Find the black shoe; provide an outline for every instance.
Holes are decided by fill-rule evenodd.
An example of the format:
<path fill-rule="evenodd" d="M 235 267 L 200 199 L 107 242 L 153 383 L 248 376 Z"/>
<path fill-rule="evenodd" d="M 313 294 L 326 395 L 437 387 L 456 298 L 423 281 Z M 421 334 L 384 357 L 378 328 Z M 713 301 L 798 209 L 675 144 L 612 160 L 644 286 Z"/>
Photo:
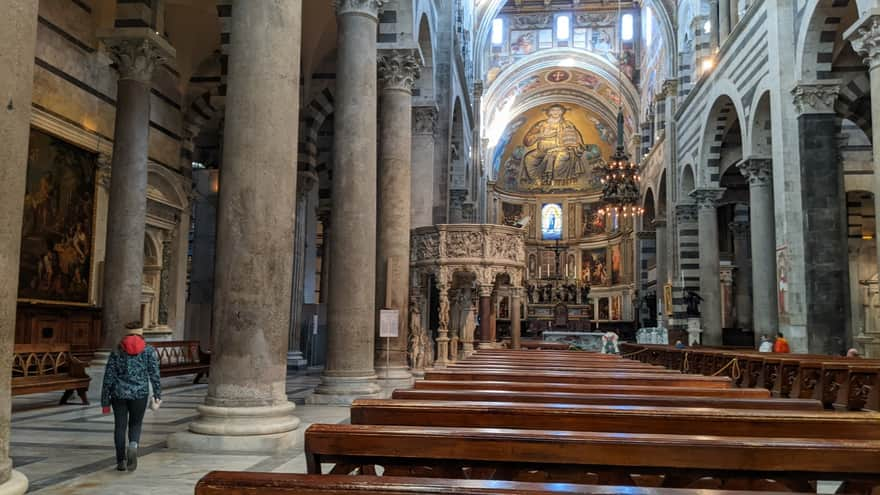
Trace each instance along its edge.
<path fill-rule="evenodd" d="M 119 461 L 117 464 L 116 470 L 119 471 L 123 471 L 123 472 L 127 470 L 125 461 Z"/>
<path fill-rule="evenodd" d="M 127 452 L 127 457 L 126 462 L 127 466 L 127 470 L 131 472 L 135 471 L 137 467 L 137 448 L 128 447 Z"/>

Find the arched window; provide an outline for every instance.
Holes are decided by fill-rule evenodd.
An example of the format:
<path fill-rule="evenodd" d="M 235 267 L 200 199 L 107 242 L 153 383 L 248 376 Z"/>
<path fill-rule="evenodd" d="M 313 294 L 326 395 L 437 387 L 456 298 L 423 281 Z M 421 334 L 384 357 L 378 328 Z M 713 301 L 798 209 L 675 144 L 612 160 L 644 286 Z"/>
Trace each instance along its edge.
<path fill-rule="evenodd" d="M 647 7 L 645 10 L 645 41 L 647 46 L 650 46 L 652 42 L 653 32 L 653 13 L 651 8 Z"/>
<path fill-rule="evenodd" d="M 557 16 L 556 21 L 556 36 L 558 41 L 568 41 L 571 36 L 571 17 L 566 14 Z"/>
<path fill-rule="evenodd" d="M 502 18 L 495 18 L 492 23 L 491 40 L 493 45 L 501 45 L 504 40 L 504 22 Z"/>
<path fill-rule="evenodd" d="M 632 14 L 626 14 L 622 16 L 621 23 L 621 37 L 623 41 L 632 41 L 634 34 L 634 19 Z"/>

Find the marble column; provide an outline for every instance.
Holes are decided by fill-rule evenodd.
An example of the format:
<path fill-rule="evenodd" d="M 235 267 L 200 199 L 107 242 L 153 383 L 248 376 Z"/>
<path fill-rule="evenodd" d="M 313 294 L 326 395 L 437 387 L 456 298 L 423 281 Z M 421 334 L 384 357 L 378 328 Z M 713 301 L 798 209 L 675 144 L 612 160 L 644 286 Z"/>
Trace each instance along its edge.
<path fill-rule="evenodd" d="M 437 109 L 432 106 L 413 107 L 412 126 L 412 150 L 411 157 L 412 161 L 411 174 L 411 222 L 413 228 L 434 225 L 433 216 L 435 176 L 435 140 L 434 135 L 436 131 L 438 115 Z"/>
<path fill-rule="evenodd" d="M 327 299 L 327 358 L 320 385 L 309 399 L 311 403 L 327 404 L 331 403 L 346 404 L 358 397 L 375 395 L 381 391 L 374 368 L 376 299 L 377 137 L 377 70 L 376 43 L 379 11 L 386 0 L 337 0 L 337 71 L 341 76 L 336 82 L 334 132 L 337 137 L 334 148 L 332 225 L 334 238 L 330 245 L 329 293 Z"/>
<path fill-rule="evenodd" d="M 722 346 L 721 294 L 718 226 L 717 213 L 717 203 L 723 193 L 723 189 L 706 188 L 693 191 L 691 195 L 697 203 L 698 209 L 700 289 L 699 295 L 703 299 L 700 305 L 701 326 L 703 331 L 702 338 L 702 344 L 710 346 Z"/>
<path fill-rule="evenodd" d="M 847 349 L 849 314 L 849 283 L 847 226 L 843 166 L 838 151 L 839 117 L 834 108 L 840 88 L 841 80 L 824 80 L 799 83 L 792 91 L 793 103 L 798 113 L 798 125 L 802 210 L 804 218 L 803 227 L 805 270 L 805 299 L 807 334 L 807 349 L 809 353 L 843 355 Z"/>
<path fill-rule="evenodd" d="M 214 330 L 210 379 L 206 401 L 198 407 L 199 417 L 189 425 L 189 431 L 171 435 L 168 447 L 185 451 L 213 452 L 226 451 L 270 453 L 284 451 L 294 446 L 299 419 L 294 415 L 295 405 L 287 399 L 286 383 L 296 202 L 297 172 L 290 159 L 297 155 L 297 129 L 299 118 L 300 40 L 303 2 L 299 0 L 280 2 L 235 2 L 232 20 L 225 121 L 225 142 L 219 190 L 214 306 Z"/>
<path fill-rule="evenodd" d="M 0 222 L 0 279 L 5 281 L 0 287 L 0 378 L 0 495 L 22 495 L 28 490 L 28 480 L 23 474 L 13 469 L 10 457 L 11 391 L 10 381 L 13 349 L 15 337 L 19 260 L 27 167 L 38 9 L 38 3 L 31 0 L 12 0 L 5 3 L 3 14 L 0 18 L 0 65 L 4 69 L 0 75 L 0 94 L 3 116 L 0 120 Z"/>
<path fill-rule="evenodd" d="M 668 280 L 667 252 L 668 246 L 667 227 L 667 223 L 665 219 L 656 219 L 652 222 L 655 229 L 655 250 L 656 291 L 658 304 L 663 308 L 664 287 Z M 665 316 L 661 310 L 657 308 L 651 308 L 652 315 L 656 314 L 658 326 L 666 328 L 667 324 Z"/>
<path fill-rule="evenodd" d="M 750 291 L 752 284 L 752 276 L 749 258 L 749 223 L 744 221 L 733 221 L 728 226 L 733 236 L 734 262 L 736 271 L 734 276 L 735 298 L 734 303 L 736 310 L 736 323 L 738 328 L 745 329 L 752 329 L 752 297 Z"/>
<path fill-rule="evenodd" d="M 844 37 L 850 40 L 853 48 L 864 60 L 869 69 L 871 95 L 880 95 L 880 15 L 874 14 L 858 20 L 855 25 L 848 29 Z M 880 97 L 875 96 L 871 101 L 871 113 L 873 144 L 873 169 L 874 185 L 873 190 L 875 206 L 875 212 L 880 212 L 880 142 Z M 872 350 L 876 347 L 880 347 L 880 338 L 863 337 L 860 338 L 864 345 Z M 875 221 L 875 239 L 880 239 L 880 226 Z M 876 254 L 880 257 L 880 249 Z M 878 267 L 880 267 L 880 260 L 878 260 Z"/>
<path fill-rule="evenodd" d="M 378 60 L 379 77 L 381 86 L 380 139 L 376 289 L 377 307 L 397 310 L 399 315 L 398 336 L 393 338 L 379 338 L 377 331 L 375 367 L 381 386 L 391 389 L 409 387 L 413 383 L 407 360 L 408 330 L 407 314 L 409 291 L 410 233 L 411 223 L 412 107 L 412 88 L 421 71 L 416 52 L 409 50 L 382 51 Z"/>
<path fill-rule="evenodd" d="M 731 6 L 730 8 L 731 0 L 718 0 L 718 26 L 719 46 L 723 45 L 726 40 L 729 36 L 731 29 Z"/>
<path fill-rule="evenodd" d="M 752 322 L 756 339 L 765 334 L 772 337 L 778 331 L 778 300 L 777 293 L 775 217 L 766 213 L 775 211 L 774 204 L 772 178 L 772 160 L 752 158 L 739 164 L 740 171 L 749 181 L 749 215 L 752 275 L 751 280 L 753 305 Z"/>
<path fill-rule="evenodd" d="M 309 212 L 309 199 L 312 189 L 318 182 L 317 174 L 309 171 L 297 173 L 295 228 L 293 266 L 290 328 L 289 335 L 287 360 L 289 368 L 300 370 L 306 367 L 308 363 L 303 353 L 302 344 L 302 312 L 304 300 L 306 269 L 307 242 L 306 238 Z"/>
<path fill-rule="evenodd" d="M 520 307 L 522 300 L 521 294 L 523 290 L 520 288 L 512 288 L 510 292 L 511 293 L 510 300 L 511 337 L 511 349 L 520 349 L 521 329 L 521 314 Z"/>
<path fill-rule="evenodd" d="M 103 286 L 103 349 L 111 349 L 124 336 L 126 323 L 141 320 L 141 310 L 147 196 L 147 168 L 149 145 L 150 101 L 151 80 L 155 68 L 174 55 L 174 50 L 163 38 L 146 28 L 140 37 L 120 36 L 115 31 L 103 38 L 109 54 L 118 66 L 119 74 L 117 89 L 114 140 L 112 157 Z"/>
<path fill-rule="evenodd" d="M 492 343 L 490 322 L 491 318 L 492 294 L 494 287 L 490 285 L 481 285 L 479 288 L 479 312 L 480 322 L 479 326 L 480 334 L 479 341 L 481 344 Z"/>

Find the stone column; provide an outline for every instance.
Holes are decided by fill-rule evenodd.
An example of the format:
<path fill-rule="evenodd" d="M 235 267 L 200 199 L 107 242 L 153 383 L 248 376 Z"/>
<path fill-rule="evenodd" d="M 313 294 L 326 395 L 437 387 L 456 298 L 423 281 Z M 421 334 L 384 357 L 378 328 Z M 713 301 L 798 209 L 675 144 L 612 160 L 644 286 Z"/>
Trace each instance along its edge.
<path fill-rule="evenodd" d="M 511 349 L 520 349 L 521 329 L 521 313 L 520 309 L 522 288 L 513 288 L 509 291 L 511 292 L 510 301 L 511 337 Z"/>
<path fill-rule="evenodd" d="M 846 352 L 849 316 L 849 289 L 847 225 L 842 161 L 838 154 L 839 117 L 833 108 L 841 85 L 841 80 L 823 80 L 799 84 L 792 90 L 793 102 L 799 114 L 798 123 L 802 212 L 804 218 L 805 300 L 808 348 L 809 353 L 842 355 Z"/>
<path fill-rule="evenodd" d="M 437 277 L 436 283 L 438 291 L 438 319 L 439 323 L 438 330 L 438 336 L 436 340 L 437 353 L 435 359 L 434 368 L 445 368 L 448 362 L 449 346 L 449 321 L 450 317 L 449 288 L 443 275 Z"/>
<path fill-rule="evenodd" d="M 709 0 L 710 9 L 709 18 L 711 26 L 710 39 L 710 50 L 711 56 L 714 56 L 715 48 L 720 47 L 720 31 L 719 0 Z"/>
<path fill-rule="evenodd" d="M 308 216 L 309 197 L 312 189 L 318 181 L 317 175 L 313 172 L 301 172 L 297 174 L 295 227 L 291 311 L 291 322 L 289 334 L 287 362 L 289 368 L 300 370 L 307 367 L 308 363 L 303 353 L 302 344 L 302 310 L 304 299 L 306 268 L 306 240 Z"/>
<path fill-rule="evenodd" d="M 321 268 L 321 275 L 319 283 L 320 298 L 318 303 L 326 304 L 329 293 L 329 284 L 330 250 L 330 246 L 332 242 L 332 227 L 330 210 L 320 210 L 318 213 L 318 219 L 322 226 Z"/>
<path fill-rule="evenodd" d="M 481 285 L 479 288 L 479 301 L 480 333 L 479 342 L 483 344 L 492 343 L 490 322 L 491 318 L 492 294 L 494 287 L 490 285 Z"/>
<path fill-rule="evenodd" d="M 739 169 L 749 182 L 751 247 L 753 311 L 752 322 L 756 339 L 764 334 L 773 337 L 778 329 L 778 300 L 777 293 L 775 217 L 764 212 L 774 212 L 774 204 L 772 178 L 772 160 L 753 158 L 739 164 Z"/>
<path fill-rule="evenodd" d="M 864 58 L 864 62 L 869 68 L 871 95 L 880 95 L 880 15 L 874 14 L 858 20 L 853 26 L 846 31 L 845 38 L 851 41 L 853 49 Z M 873 167 L 875 212 L 880 212 L 880 143 L 875 143 L 873 147 Z M 871 101 L 872 133 L 875 141 L 880 140 L 880 97 L 873 97 Z M 880 226 L 875 221 L 875 239 L 880 239 Z M 880 257 L 878 259 L 878 267 L 880 267 Z M 876 253 L 880 256 L 880 249 Z"/>
<path fill-rule="evenodd" d="M 111 349 L 126 334 L 125 323 L 141 320 L 141 309 L 147 193 L 147 167 L 149 144 L 150 100 L 151 80 L 155 68 L 174 55 L 174 49 L 162 38 L 146 27 L 138 37 L 130 37 L 127 29 L 125 36 L 113 31 L 103 38 L 109 53 L 118 66 L 119 74 L 117 90 L 114 139 L 111 171 L 103 287 L 103 349 Z"/>
<path fill-rule="evenodd" d="M 381 53 L 378 62 L 379 76 L 382 88 L 381 95 L 379 190 L 376 289 L 377 307 L 399 311 L 398 338 L 379 338 L 377 333 L 375 368 L 382 387 L 392 389 L 412 386 L 412 376 L 408 369 L 407 360 L 408 329 L 407 316 L 409 289 L 410 238 L 411 218 L 412 90 L 420 72 L 416 51 L 394 50 Z"/>
<path fill-rule="evenodd" d="M 723 193 L 723 189 L 707 188 L 694 190 L 691 195 L 697 202 L 698 212 L 700 283 L 700 290 L 699 295 L 703 299 L 700 305 L 701 324 L 703 332 L 703 345 L 716 346 L 722 345 L 721 297 L 719 247 L 717 216 L 717 203 Z"/>
<path fill-rule="evenodd" d="M 39 2 L 28 0 L 12 0 L 4 4 L 3 14 L 0 19 L 0 66 L 4 68 L 0 76 L 0 107 L 3 113 L 0 124 L 0 204 L 0 280 L 5 281 L 0 286 L 0 493 L 7 495 L 22 495 L 28 490 L 28 480 L 24 475 L 13 469 L 10 457 L 11 391 L 10 379 L 15 332 L 23 210 L 27 169 L 35 48 Z"/>
<path fill-rule="evenodd" d="M 379 10 L 386 0 L 336 0 L 338 34 L 337 71 L 341 76 L 336 83 L 335 143 L 333 173 L 333 207 L 331 211 L 334 238 L 330 245 L 331 259 L 327 313 L 327 360 L 320 384 L 309 400 L 313 403 L 350 403 L 354 398 L 373 395 L 381 391 L 374 368 L 375 321 L 376 317 L 376 288 L 377 148 L 377 75 L 376 43 Z"/>
<path fill-rule="evenodd" d="M 656 287 L 657 301 L 663 308 L 664 287 L 668 280 L 668 271 L 667 262 L 668 258 L 666 254 L 668 247 L 667 227 L 666 219 L 654 219 L 653 224 L 655 232 Z M 658 326 L 666 328 L 665 314 L 656 307 L 651 309 L 652 315 L 657 313 L 657 320 Z"/>
<path fill-rule="evenodd" d="M 719 46 L 724 44 L 730 33 L 732 27 L 730 22 L 731 18 L 731 0 L 718 0 L 718 28 Z"/>
<path fill-rule="evenodd" d="M 738 328 L 749 329 L 753 328 L 752 323 L 752 297 L 750 291 L 752 284 L 752 274 L 749 259 L 749 223 L 744 221 L 733 221 L 728 226 L 733 236 L 734 248 L 734 263 L 736 271 L 734 276 L 736 321 Z"/>
<path fill-rule="evenodd" d="M 302 1 L 291 0 L 283 2 L 234 2 L 233 9 L 225 119 L 225 142 L 219 190 L 214 308 L 214 334 L 209 388 L 205 403 L 198 407 L 199 417 L 189 425 L 189 431 L 171 435 L 168 447 L 186 451 L 280 452 L 294 446 L 299 421 L 286 395 L 286 383 L 296 202 L 296 170 L 291 161 L 296 155 L 298 117 Z"/>
<path fill-rule="evenodd" d="M 438 112 L 436 108 L 432 106 L 413 107 L 412 153 L 411 192 L 412 228 L 428 226 L 433 225 L 434 188 L 435 182 L 434 168 L 435 152 L 435 140 L 434 136 L 437 124 Z"/>

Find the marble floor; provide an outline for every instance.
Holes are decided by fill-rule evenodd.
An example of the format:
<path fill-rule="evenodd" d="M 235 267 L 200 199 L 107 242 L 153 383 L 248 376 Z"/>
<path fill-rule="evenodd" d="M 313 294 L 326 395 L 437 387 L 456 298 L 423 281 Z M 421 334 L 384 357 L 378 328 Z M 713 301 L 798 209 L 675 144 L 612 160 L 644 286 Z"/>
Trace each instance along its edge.
<path fill-rule="evenodd" d="M 60 393 L 37 394 L 13 398 L 11 451 L 14 467 L 28 477 L 30 485 L 29 493 L 41 494 L 88 495 L 134 494 L 191 495 L 198 479 L 213 469 L 271 472 L 305 472 L 305 459 L 302 453 L 302 435 L 309 423 L 348 422 L 349 409 L 345 407 L 304 405 L 304 400 L 319 382 L 319 376 L 302 374 L 288 376 L 287 389 L 290 400 L 297 404 L 297 415 L 301 420 L 299 446 L 294 452 L 275 456 L 256 455 L 188 454 L 168 449 L 165 441 L 169 434 L 184 430 L 196 416 L 196 406 L 202 403 L 208 385 L 192 385 L 190 376 L 163 379 L 163 406 L 158 412 L 147 411 L 141 440 L 139 467 L 134 473 L 116 472 L 112 437 L 113 423 L 112 415 L 103 416 L 99 405 L 85 406 L 78 405 L 56 406 Z"/>

